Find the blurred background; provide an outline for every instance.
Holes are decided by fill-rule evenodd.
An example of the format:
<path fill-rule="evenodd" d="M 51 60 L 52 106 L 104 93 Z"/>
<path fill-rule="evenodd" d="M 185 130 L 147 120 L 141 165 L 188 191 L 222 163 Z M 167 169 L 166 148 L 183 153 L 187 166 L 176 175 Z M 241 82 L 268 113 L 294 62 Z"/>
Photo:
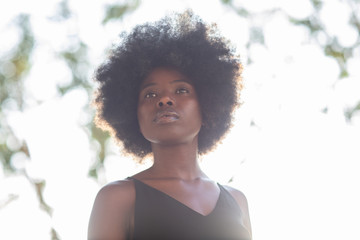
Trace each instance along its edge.
<path fill-rule="evenodd" d="M 140 165 L 121 154 L 121 147 L 116 146 L 107 134 L 96 128 L 93 123 L 94 110 L 90 105 L 95 86 L 91 78 L 95 68 L 102 62 L 122 31 L 130 31 L 135 25 L 156 20 L 173 11 L 181 11 L 190 8 L 206 22 L 216 22 L 223 35 L 231 40 L 242 60 L 245 87 L 242 93 L 242 105 L 236 113 L 234 126 L 221 145 L 213 152 L 203 157 L 202 166 L 209 176 L 221 183 L 231 185 L 243 191 L 248 197 L 254 240 L 294 240 L 299 239 L 360 240 L 360 4 L 359 0 L 151 0 L 96 1 L 74 0 L 13 0 L 0 3 L 0 239 L 8 240 L 19 239 L 86 239 L 88 220 L 96 193 L 106 183 L 127 177 L 149 166 L 150 162 Z"/>

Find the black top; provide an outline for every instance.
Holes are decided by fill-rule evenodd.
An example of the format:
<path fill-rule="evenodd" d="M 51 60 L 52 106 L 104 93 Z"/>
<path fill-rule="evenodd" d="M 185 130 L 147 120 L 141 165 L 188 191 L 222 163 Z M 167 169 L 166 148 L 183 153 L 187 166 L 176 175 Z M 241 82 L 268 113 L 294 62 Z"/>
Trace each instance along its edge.
<path fill-rule="evenodd" d="M 134 178 L 129 178 L 134 180 L 136 193 L 134 223 L 134 240 L 151 240 L 155 239 L 160 240 L 237 240 L 249 240 L 250 238 L 248 231 L 242 224 L 242 212 L 236 201 L 226 189 L 219 184 L 220 194 L 215 207 L 211 213 L 205 216 L 195 211 L 168 195 Z"/>

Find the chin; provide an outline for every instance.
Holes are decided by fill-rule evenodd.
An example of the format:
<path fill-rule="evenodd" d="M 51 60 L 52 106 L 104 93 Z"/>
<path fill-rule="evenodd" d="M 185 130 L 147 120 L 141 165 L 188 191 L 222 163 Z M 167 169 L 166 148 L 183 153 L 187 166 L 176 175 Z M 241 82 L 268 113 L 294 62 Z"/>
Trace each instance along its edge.
<path fill-rule="evenodd" d="M 197 144 L 198 140 L 198 134 L 187 135 L 171 133 L 172 132 L 169 132 L 165 135 L 167 136 L 158 136 L 150 138 L 148 138 L 144 137 L 153 144 L 156 144 L 164 146 L 171 146 L 187 144 Z"/>

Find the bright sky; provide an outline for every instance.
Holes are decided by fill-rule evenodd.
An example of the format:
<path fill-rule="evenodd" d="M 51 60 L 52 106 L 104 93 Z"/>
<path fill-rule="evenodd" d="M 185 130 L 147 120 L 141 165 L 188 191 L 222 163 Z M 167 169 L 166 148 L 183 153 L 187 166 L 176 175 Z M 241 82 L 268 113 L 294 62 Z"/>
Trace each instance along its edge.
<path fill-rule="evenodd" d="M 70 74 L 66 67 L 50 53 L 61 49 L 67 35 L 78 32 L 81 39 L 89 45 L 91 62 L 96 65 L 102 61 L 104 52 L 117 37 L 120 31 L 130 29 L 138 23 L 156 20 L 169 11 L 190 8 L 207 22 L 217 22 L 223 34 L 235 44 L 244 64 L 245 89 L 242 96 L 243 104 L 237 113 L 234 127 L 221 146 L 214 152 L 206 156 L 202 163 L 204 170 L 215 180 L 225 184 L 233 177 L 232 185 L 243 191 L 248 198 L 254 239 L 306 240 L 360 240 L 360 210 L 360 150 L 360 115 L 354 116 L 352 123 L 346 123 L 343 111 L 360 100 L 360 49 L 348 63 L 350 76 L 341 80 L 337 79 L 339 72 L 336 62 L 332 59 L 325 57 L 315 43 L 311 41 L 306 30 L 289 24 L 283 15 L 279 14 L 273 17 L 252 19 L 253 24 L 264 27 L 266 47 L 255 43 L 247 53 L 245 45 L 249 35 L 247 31 L 250 22 L 240 18 L 215 0 L 191 1 L 144 0 L 139 9 L 126 17 L 123 23 L 110 23 L 103 29 L 99 24 L 102 18 L 101 4 L 97 1 L 68 1 L 71 7 L 76 13 L 79 25 L 69 24 L 58 25 L 50 24 L 46 18 L 53 14 L 55 1 L 34 1 L 14 0 L 0 7 L 0 49 L 8 49 L 17 38 L 16 32 L 5 25 L 12 17 L 21 12 L 30 12 L 33 16 L 33 30 L 40 42 L 33 60 L 34 66 L 25 84 L 29 95 L 45 102 L 39 106 L 31 102 L 25 112 L 9 112 L 10 122 L 19 137 L 27 140 L 32 156 L 31 161 L 25 161 L 22 155 L 17 156 L 14 161 L 17 168 L 25 168 L 32 178 L 46 180 L 45 201 L 55 210 L 51 219 L 39 208 L 35 193 L 26 179 L 20 176 L 7 177 L 0 168 L 0 205 L 12 194 L 18 198 L 0 210 L 0 239 L 50 239 L 49 230 L 53 226 L 63 239 L 85 239 L 89 214 L 96 194 L 101 186 L 87 176 L 94 146 L 89 143 L 86 131 L 79 125 L 86 120 L 82 109 L 88 101 L 86 94 L 77 89 L 60 98 L 56 96 L 56 83 L 69 81 Z M 320 15 L 330 34 L 336 35 L 341 43 L 350 46 L 358 37 L 355 31 L 347 25 L 349 9 L 339 0 L 327 0 Z M 102 183 L 124 178 L 146 166 L 136 166 L 130 159 L 122 158 L 115 147 L 107 155 Z M 242 2 L 246 8 L 257 12 L 279 6 L 293 17 L 307 17 L 313 9 L 308 1 L 276 1 L 248 0 Z M 251 56 L 253 63 L 248 66 L 246 59 Z M 329 110 L 325 115 L 322 111 L 325 107 Z M 319 41 L 325 41 L 320 35 Z M 250 127 L 252 121 L 256 124 Z"/>

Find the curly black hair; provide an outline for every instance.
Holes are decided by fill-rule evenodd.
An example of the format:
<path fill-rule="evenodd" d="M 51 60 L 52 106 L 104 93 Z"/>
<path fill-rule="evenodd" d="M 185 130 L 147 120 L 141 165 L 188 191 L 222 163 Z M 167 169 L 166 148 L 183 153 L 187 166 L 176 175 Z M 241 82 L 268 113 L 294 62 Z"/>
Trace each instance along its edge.
<path fill-rule="evenodd" d="M 202 115 L 203 125 L 199 133 L 198 142 L 198 148 L 199 154 L 203 154 L 213 149 L 228 131 L 231 126 L 233 112 L 239 103 L 239 94 L 241 87 L 241 66 L 240 61 L 229 41 L 221 36 L 215 24 L 210 25 L 205 23 L 190 10 L 180 13 L 173 13 L 156 22 L 136 26 L 129 34 L 124 33 L 120 35 L 122 41 L 112 49 L 108 58 L 96 71 L 94 78 L 99 84 L 94 101 L 97 110 L 96 121 L 97 126 L 112 133 L 123 147 L 125 153 L 129 153 L 141 160 L 152 151 L 150 142 L 144 138 L 140 131 L 137 116 L 137 107 L 140 84 L 153 69 L 160 67 L 168 67 L 177 70 L 192 80 L 197 93 Z"/>

